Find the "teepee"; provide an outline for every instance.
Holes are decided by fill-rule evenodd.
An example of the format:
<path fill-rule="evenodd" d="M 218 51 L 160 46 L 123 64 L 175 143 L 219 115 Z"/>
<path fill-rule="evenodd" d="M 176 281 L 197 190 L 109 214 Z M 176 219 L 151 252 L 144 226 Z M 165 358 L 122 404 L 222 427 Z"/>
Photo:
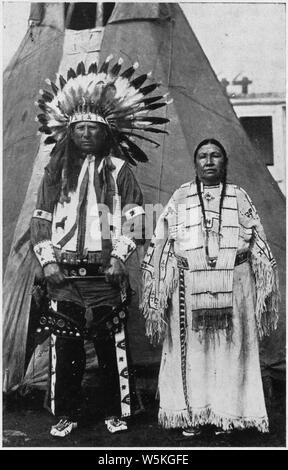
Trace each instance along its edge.
<path fill-rule="evenodd" d="M 34 102 L 46 78 L 54 79 L 56 72 L 62 73 L 82 60 L 87 65 L 96 60 L 102 61 L 112 53 L 116 59 L 122 57 L 128 65 L 136 60 L 140 63 L 139 74 L 151 70 L 153 76 L 170 94 L 174 101 L 164 112 L 171 121 L 168 126 L 169 134 L 157 139 L 161 145 L 158 149 L 145 143 L 145 150 L 151 160 L 146 164 L 137 166 L 135 173 L 144 193 L 145 203 L 166 203 L 174 190 L 194 177 L 192 158 L 194 148 L 203 138 L 214 137 L 222 142 L 229 156 L 229 180 L 247 190 L 258 210 L 279 269 L 282 300 L 278 330 L 261 344 L 261 357 L 264 374 L 275 375 L 284 370 L 285 347 L 285 203 L 283 195 L 246 135 L 178 3 L 136 3 L 109 4 L 109 14 L 97 3 L 97 18 L 106 16 L 106 26 L 93 27 L 83 20 L 83 29 L 73 29 L 73 8 L 79 8 L 80 3 L 67 5 L 59 3 L 33 4 L 31 19 L 36 20 L 36 26 L 29 28 L 16 54 L 4 73 L 4 162 L 3 169 L 4 195 L 4 257 L 7 261 L 4 283 L 3 369 L 5 378 L 4 390 L 9 391 L 30 380 L 36 386 L 43 383 L 43 376 L 30 365 L 25 379 L 25 339 L 28 331 L 31 288 L 37 263 L 29 250 L 29 223 L 43 169 L 49 158 L 49 147 L 45 147 L 36 133 Z M 138 300 L 136 295 L 131 308 L 129 333 L 134 363 L 145 368 L 159 363 L 160 351 L 151 347 L 144 335 L 144 323 L 137 308 Z M 137 254 L 129 264 L 133 288 L 137 291 L 141 282 Z M 16 299 L 14 293 L 16 284 L 20 292 Z"/>

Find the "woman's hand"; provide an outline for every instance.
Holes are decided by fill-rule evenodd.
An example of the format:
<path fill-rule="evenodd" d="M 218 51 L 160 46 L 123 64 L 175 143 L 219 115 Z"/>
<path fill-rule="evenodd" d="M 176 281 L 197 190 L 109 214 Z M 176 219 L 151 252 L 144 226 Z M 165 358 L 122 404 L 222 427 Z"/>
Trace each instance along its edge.
<path fill-rule="evenodd" d="M 51 263 L 44 266 L 43 270 L 45 279 L 51 284 L 58 286 L 58 285 L 62 284 L 65 280 L 64 274 L 62 272 L 58 264 L 56 263 Z"/>

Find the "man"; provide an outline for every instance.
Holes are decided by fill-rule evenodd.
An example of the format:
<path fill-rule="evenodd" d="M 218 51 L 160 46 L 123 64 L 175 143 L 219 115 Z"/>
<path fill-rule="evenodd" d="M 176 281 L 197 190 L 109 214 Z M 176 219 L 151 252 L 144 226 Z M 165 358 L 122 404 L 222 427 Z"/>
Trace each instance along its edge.
<path fill-rule="evenodd" d="M 184 184 L 174 193 L 159 219 L 154 237 L 143 262 L 144 284 L 143 313 L 146 319 L 146 330 L 149 337 L 156 341 L 164 340 L 159 378 L 160 407 L 159 412 L 159 423 L 166 428 L 182 428 L 185 436 L 193 436 L 201 431 L 203 425 L 213 425 L 216 433 L 229 432 L 234 429 L 244 429 L 253 427 L 262 432 L 268 432 L 268 420 L 264 399 L 259 360 L 258 339 L 276 329 L 279 292 L 277 269 L 266 239 L 258 214 L 249 197 L 244 190 L 226 181 L 228 159 L 224 147 L 216 139 L 208 139 L 201 142 L 195 150 L 194 159 L 197 181 Z"/>
<path fill-rule="evenodd" d="M 80 62 L 76 72 L 72 69 L 68 70 L 67 81 L 60 75 L 59 87 L 49 81 L 53 92 L 43 91 L 38 104 L 43 113 L 37 116 L 42 125 L 39 130 L 49 135 L 45 143 L 55 143 L 39 191 L 37 205 L 31 224 L 31 240 L 35 254 L 41 264 L 47 287 L 49 307 L 40 319 L 39 334 L 51 332 L 49 397 L 51 410 L 60 420 L 50 431 L 53 436 L 63 437 L 77 427 L 81 409 L 81 383 L 85 367 L 84 335 L 93 339 L 102 378 L 103 392 L 107 405 L 105 422 L 110 433 L 128 429 L 125 417 L 131 416 L 131 407 L 135 409 L 135 392 L 129 368 L 129 354 L 126 335 L 127 306 L 130 290 L 125 263 L 136 248 L 136 243 L 143 243 L 143 200 L 140 188 L 128 164 L 147 160 L 146 154 L 131 140 L 136 136 L 134 129 L 151 130 L 151 125 L 166 123 L 167 119 L 148 116 L 143 120 L 143 110 L 147 115 L 152 98 L 145 98 L 157 85 L 140 88 L 148 76 L 142 75 L 133 80 L 131 78 L 138 64 L 129 68 L 120 75 L 121 60 L 109 70 L 110 56 L 98 71 L 97 65 L 92 63 L 86 75 L 84 64 Z"/>

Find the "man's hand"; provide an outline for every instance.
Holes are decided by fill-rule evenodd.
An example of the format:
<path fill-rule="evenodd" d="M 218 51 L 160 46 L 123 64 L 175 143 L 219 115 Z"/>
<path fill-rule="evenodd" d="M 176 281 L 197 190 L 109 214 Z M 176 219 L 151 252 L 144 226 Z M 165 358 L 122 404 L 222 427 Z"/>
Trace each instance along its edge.
<path fill-rule="evenodd" d="M 106 269 L 105 274 L 106 281 L 112 284 L 112 285 L 116 285 L 120 287 L 128 286 L 128 272 L 126 267 L 124 263 L 120 260 L 116 258 L 112 257 L 110 259 L 110 266 Z"/>
<path fill-rule="evenodd" d="M 54 285 L 58 285 L 62 284 L 65 280 L 65 278 L 57 263 L 51 263 L 44 266 L 43 270 L 45 279 L 50 283 Z"/>

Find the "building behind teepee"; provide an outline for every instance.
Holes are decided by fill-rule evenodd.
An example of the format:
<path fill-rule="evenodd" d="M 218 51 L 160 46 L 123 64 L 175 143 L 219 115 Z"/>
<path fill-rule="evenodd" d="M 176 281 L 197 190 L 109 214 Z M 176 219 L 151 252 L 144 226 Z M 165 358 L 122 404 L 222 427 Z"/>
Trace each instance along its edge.
<path fill-rule="evenodd" d="M 161 145 L 158 149 L 143 143 L 150 160 L 148 164 L 138 166 L 135 171 L 144 193 L 145 203 L 166 203 L 173 191 L 194 176 L 192 157 L 196 145 L 204 138 L 213 137 L 222 142 L 229 156 L 229 180 L 243 187 L 250 195 L 259 211 L 268 238 L 279 267 L 282 298 L 279 329 L 273 335 L 262 343 L 261 353 L 263 373 L 276 376 L 284 370 L 285 342 L 285 201 L 277 185 L 247 137 L 193 32 L 178 4 L 152 3 L 111 4 L 81 3 L 72 4 L 57 3 L 33 4 L 30 18 L 33 22 L 4 75 L 4 164 L 3 168 L 4 194 L 4 259 L 8 259 L 4 283 L 4 354 L 5 390 L 9 391 L 23 382 L 25 365 L 25 341 L 20 343 L 18 335 L 28 331 L 30 301 L 26 294 L 33 282 L 33 275 L 25 275 L 23 266 L 31 266 L 30 273 L 35 271 L 35 261 L 29 253 L 29 222 L 35 204 L 37 191 L 43 169 L 49 158 L 50 147 L 45 148 L 36 133 L 34 102 L 38 95 L 39 88 L 45 87 L 45 78 L 54 79 L 57 72 L 62 73 L 82 60 L 86 65 L 98 59 L 102 60 L 112 53 L 116 59 L 122 57 L 128 66 L 136 60 L 140 63 L 138 74 L 151 70 L 153 76 L 170 94 L 175 102 L 162 112 L 170 119 L 169 134 L 157 139 Z M 159 362 L 159 350 L 149 345 L 144 335 L 144 324 L 137 307 L 138 300 L 135 296 L 130 316 L 130 340 L 135 364 L 146 367 Z M 136 255 L 130 264 L 132 286 L 137 291 L 140 275 Z M 21 285 L 19 296 L 15 299 L 14 293 L 15 285 Z M 38 374 L 35 384 L 43 382 L 43 375 Z"/>

